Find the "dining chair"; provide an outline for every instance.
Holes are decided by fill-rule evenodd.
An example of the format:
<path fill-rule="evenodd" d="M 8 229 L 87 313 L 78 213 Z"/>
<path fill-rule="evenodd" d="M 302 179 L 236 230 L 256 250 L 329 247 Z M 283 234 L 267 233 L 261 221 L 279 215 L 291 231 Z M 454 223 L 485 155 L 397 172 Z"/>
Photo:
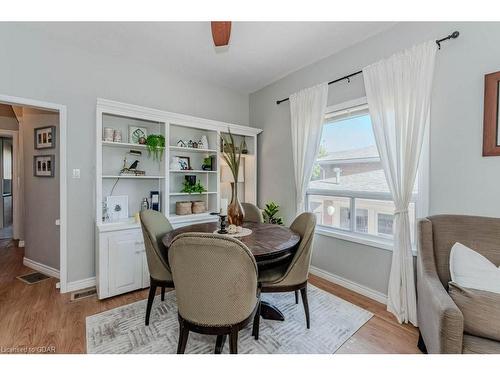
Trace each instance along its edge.
<path fill-rule="evenodd" d="M 224 344 L 226 336 L 230 337 L 230 354 L 237 354 L 238 332 L 252 321 L 257 314 L 260 303 L 260 293 L 257 282 L 257 267 L 256 262 L 250 250 L 241 242 L 236 239 L 216 234 L 202 233 L 187 233 L 176 236 L 169 248 L 168 255 L 176 290 L 179 324 L 178 354 L 184 353 L 190 331 L 202 334 L 217 335 L 216 353 L 220 353 Z"/>
<path fill-rule="evenodd" d="M 261 286 L 261 293 L 295 292 L 296 303 L 298 303 L 298 292 L 300 291 L 305 312 L 307 329 L 310 329 L 310 317 L 307 296 L 307 284 L 312 252 L 314 232 L 316 223 L 316 216 L 312 213 L 308 212 L 304 212 L 296 218 L 290 227 L 293 231 L 299 234 L 301 238 L 300 242 L 292 260 L 289 264 L 260 271 L 258 280 Z M 254 337 L 258 340 L 258 333 L 259 319 L 257 316 L 256 327 L 254 331 Z"/>
<path fill-rule="evenodd" d="M 149 326 L 150 315 L 152 306 L 155 296 L 157 287 L 161 287 L 161 300 L 164 301 L 165 295 L 165 288 L 174 288 L 174 284 L 170 268 L 166 260 L 162 254 L 166 253 L 162 241 L 162 237 L 167 233 L 173 229 L 170 223 L 162 213 L 154 210 L 145 210 L 140 212 L 140 219 L 146 253 L 147 262 L 150 275 L 150 287 L 146 310 L 145 325 Z"/>
<path fill-rule="evenodd" d="M 241 204 L 244 210 L 244 222 L 246 222 L 263 223 L 264 221 L 263 217 L 262 210 L 260 209 L 255 205 L 251 203 L 247 203 L 243 202 Z"/>

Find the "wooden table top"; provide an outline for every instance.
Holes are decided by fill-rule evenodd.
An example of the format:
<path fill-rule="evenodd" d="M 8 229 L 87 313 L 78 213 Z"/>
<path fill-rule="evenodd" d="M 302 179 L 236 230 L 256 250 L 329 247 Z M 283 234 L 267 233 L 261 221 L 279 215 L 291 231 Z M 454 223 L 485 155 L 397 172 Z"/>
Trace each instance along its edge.
<path fill-rule="evenodd" d="M 243 223 L 243 227 L 251 229 L 252 233 L 247 236 L 236 238 L 247 246 L 253 254 L 257 262 L 266 262 L 272 259 L 276 259 L 283 260 L 284 255 L 287 257 L 294 252 L 300 240 L 300 235 L 286 227 L 272 224 L 251 223 Z M 194 232 L 213 233 L 218 227 L 216 222 L 209 223 L 196 224 L 178 228 L 168 233 L 163 237 L 162 242 L 168 250 L 174 238 L 181 233 Z"/>

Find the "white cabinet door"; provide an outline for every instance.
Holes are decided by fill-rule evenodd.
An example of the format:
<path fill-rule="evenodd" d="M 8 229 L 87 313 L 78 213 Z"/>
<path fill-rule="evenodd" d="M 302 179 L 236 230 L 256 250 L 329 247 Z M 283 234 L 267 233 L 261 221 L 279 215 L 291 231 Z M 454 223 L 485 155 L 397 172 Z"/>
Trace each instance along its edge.
<path fill-rule="evenodd" d="M 134 231 L 118 233 L 109 237 L 109 289 L 110 295 L 115 295 L 142 288 L 143 278 L 143 248 L 138 241 L 137 235 Z"/>

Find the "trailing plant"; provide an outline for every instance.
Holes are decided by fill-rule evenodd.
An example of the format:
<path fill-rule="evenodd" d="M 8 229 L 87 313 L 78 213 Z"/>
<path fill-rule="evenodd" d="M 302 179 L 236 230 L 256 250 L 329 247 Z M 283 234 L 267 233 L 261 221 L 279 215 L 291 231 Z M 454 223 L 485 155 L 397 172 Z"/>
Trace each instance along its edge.
<path fill-rule="evenodd" d="M 223 147 L 223 157 L 225 161 L 230 169 L 233 176 L 234 182 L 238 182 L 238 175 L 241 158 L 241 151 L 243 148 L 243 143 L 242 141 L 238 149 L 235 144 L 234 138 L 229 128 L 228 130 L 229 137 L 220 136 Z"/>
<path fill-rule="evenodd" d="M 161 161 L 163 156 L 163 153 L 165 149 L 165 138 L 163 135 L 159 134 L 149 134 L 146 140 L 146 145 L 148 152 L 148 157 L 152 156 L 154 160 Z"/>
<path fill-rule="evenodd" d="M 275 216 L 278 214 L 280 206 L 274 202 L 270 202 L 266 203 L 265 208 L 263 214 L 265 222 L 271 224 L 283 225 L 283 218 L 278 216 Z"/>
<path fill-rule="evenodd" d="M 180 191 L 183 193 L 193 194 L 194 193 L 202 193 L 207 191 L 203 185 L 199 181 L 194 184 L 192 184 L 188 181 L 184 181 L 183 185 L 183 189 Z"/>

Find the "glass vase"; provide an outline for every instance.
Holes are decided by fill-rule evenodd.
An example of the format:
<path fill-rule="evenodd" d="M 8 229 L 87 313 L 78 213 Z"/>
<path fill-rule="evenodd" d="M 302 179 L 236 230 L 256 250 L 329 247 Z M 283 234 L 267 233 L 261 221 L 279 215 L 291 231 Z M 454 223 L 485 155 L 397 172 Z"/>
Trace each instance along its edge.
<path fill-rule="evenodd" d="M 244 217 L 244 211 L 238 198 L 237 187 L 237 183 L 231 183 L 232 195 L 231 201 L 228 207 L 228 220 L 229 224 L 232 224 L 238 226 L 242 226 Z"/>

